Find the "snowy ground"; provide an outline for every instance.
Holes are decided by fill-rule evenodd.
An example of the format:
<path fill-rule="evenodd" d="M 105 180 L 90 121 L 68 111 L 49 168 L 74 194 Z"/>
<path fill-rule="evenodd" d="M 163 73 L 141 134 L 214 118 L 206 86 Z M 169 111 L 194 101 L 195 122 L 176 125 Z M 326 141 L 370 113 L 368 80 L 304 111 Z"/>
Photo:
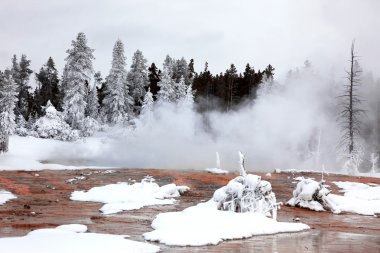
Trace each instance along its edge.
<path fill-rule="evenodd" d="M 73 142 L 67 142 L 50 139 L 45 139 L 30 137 L 11 136 L 10 139 L 9 152 L 0 156 L 0 170 L 32 170 L 55 169 L 76 169 L 92 167 L 93 168 L 102 168 L 96 160 L 95 158 L 103 152 L 108 146 L 102 138 L 95 137 L 91 137 Z M 63 162 L 61 164 L 52 164 L 51 161 Z M 79 164 L 83 164 L 83 166 L 69 166 L 72 165 L 77 165 Z M 63 165 L 67 163 L 68 161 L 70 165 Z"/>
<path fill-rule="evenodd" d="M 18 198 L 15 195 L 10 192 L 3 190 L 0 189 L 0 205 L 1 205 L 10 200 L 13 199 Z"/>
<path fill-rule="evenodd" d="M 293 193 L 293 197 L 286 203 L 291 206 L 298 206 L 316 211 L 325 211 L 326 209 L 338 214 L 338 213 L 345 212 L 355 213 L 363 215 L 375 215 L 380 212 L 380 186 L 376 185 L 371 185 L 354 182 L 332 182 L 340 188 L 344 195 L 332 194 L 326 185 L 309 178 L 297 177 L 294 179 L 299 181 Z"/>
<path fill-rule="evenodd" d="M 85 252 L 98 253 L 110 252 L 115 253 L 119 252 L 142 253 L 158 252 L 160 250 L 158 246 L 140 242 L 133 241 L 125 238 L 127 236 L 95 233 L 86 233 L 87 229 L 86 225 L 74 224 L 60 226 L 54 229 L 41 229 L 35 230 L 22 237 L 0 238 L 0 252 L 25 253 L 52 253 Z"/>
<path fill-rule="evenodd" d="M 159 185 L 151 181 L 145 180 L 143 179 L 141 183 L 137 183 L 131 184 L 125 183 L 112 184 L 93 188 L 88 191 L 76 191 L 72 193 L 71 200 L 82 201 L 89 201 L 105 203 L 105 205 L 99 210 L 105 214 L 111 214 L 127 210 L 134 210 L 139 209 L 145 206 L 156 205 L 167 205 L 174 204 L 176 198 L 182 193 L 189 190 L 189 188 L 185 186 L 177 186 L 174 184 L 168 184 L 160 187 Z"/>
<path fill-rule="evenodd" d="M 352 182 L 334 182 L 338 187 L 342 189 L 342 192 L 344 192 L 344 196 L 333 194 L 329 195 L 332 201 L 338 206 L 341 211 L 346 212 L 350 212 L 365 215 L 375 215 L 376 213 L 380 213 L 380 186 L 371 186 L 367 184 Z"/>
<path fill-rule="evenodd" d="M 228 172 L 229 171 L 218 168 L 207 168 L 206 171 L 213 174 L 227 174 Z"/>
<path fill-rule="evenodd" d="M 169 245 L 186 246 L 215 245 L 225 240 L 246 238 L 258 235 L 274 234 L 284 232 L 297 232 L 309 229 L 309 226 L 301 223 L 294 223 L 278 222 L 261 214 L 251 212 L 239 213 L 217 210 L 216 202 L 210 201 L 190 207 L 180 212 L 171 212 L 158 214 L 151 226 L 156 230 L 144 234 L 144 239 L 152 241 L 157 241 Z"/>

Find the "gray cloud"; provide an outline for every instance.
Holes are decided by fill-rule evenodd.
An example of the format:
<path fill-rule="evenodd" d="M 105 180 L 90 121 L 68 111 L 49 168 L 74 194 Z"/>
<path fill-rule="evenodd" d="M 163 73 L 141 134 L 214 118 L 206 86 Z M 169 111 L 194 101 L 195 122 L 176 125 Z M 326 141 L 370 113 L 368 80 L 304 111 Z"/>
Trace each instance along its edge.
<path fill-rule="evenodd" d="M 380 2 L 375 0 L 298 1 L 294 0 L 247 1 L 207 0 L 180 1 L 176 0 L 113 1 L 70 0 L 66 1 L 30 0 L 17 1 L 3 0 L 0 9 L 0 43 L 1 47 L 0 69 L 7 67 L 13 54 L 26 53 L 31 60 L 33 69 L 38 70 L 49 56 L 53 56 L 61 72 L 64 64 L 65 52 L 78 32 L 82 31 L 87 34 L 90 46 L 95 49 L 95 68 L 107 75 L 110 64 L 112 47 L 118 37 L 126 43 L 126 52 L 129 59 L 136 49 L 141 49 L 150 62 L 155 62 L 160 65 L 165 55 L 169 53 L 175 57 L 195 58 L 197 70 L 201 70 L 206 59 L 210 64 L 211 70 L 215 72 L 224 71 L 233 61 L 241 71 L 246 63 L 250 62 L 257 68 L 263 68 L 269 63 L 275 66 L 280 75 L 308 59 L 325 71 L 335 65 L 338 72 L 343 70 L 348 56 L 351 39 L 356 38 L 357 50 L 362 57 L 362 65 L 365 70 L 380 73 L 380 67 L 377 63 L 380 51 L 378 47 L 380 34 L 375 31 L 380 25 L 380 18 L 377 13 L 380 8 Z"/>

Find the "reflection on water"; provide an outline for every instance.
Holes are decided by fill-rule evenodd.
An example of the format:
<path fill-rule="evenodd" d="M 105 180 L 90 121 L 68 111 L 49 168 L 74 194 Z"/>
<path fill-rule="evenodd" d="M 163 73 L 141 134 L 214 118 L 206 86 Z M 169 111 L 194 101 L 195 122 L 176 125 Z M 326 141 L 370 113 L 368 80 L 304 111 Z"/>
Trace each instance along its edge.
<path fill-rule="evenodd" d="M 242 240 L 238 240 L 226 241 L 216 246 L 194 247 L 176 247 L 166 248 L 160 245 L 163 249 L 163 252 L 217 252 L 240 253 L 276 252 L 281 253 L 325 252 L 360 252 L 365 253 L 376 252 L 380 252 L 380 236 L 363 235 L 350 233 L 334 232 L 310 230 L 306 232 L 271 235 L 267 236 L 258 236 Z"/>

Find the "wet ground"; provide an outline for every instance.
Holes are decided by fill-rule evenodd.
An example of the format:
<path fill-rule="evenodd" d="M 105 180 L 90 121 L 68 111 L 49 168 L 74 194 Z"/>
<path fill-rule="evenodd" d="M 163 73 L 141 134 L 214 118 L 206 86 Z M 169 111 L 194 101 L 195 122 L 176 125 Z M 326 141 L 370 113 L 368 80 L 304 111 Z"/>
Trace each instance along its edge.
<path fill-rule="evenodd" d="M 225 184 L 237 174 L 217 175 L 201 171 L 187 171 L 132 169 L 119 169 L 117 170 L 50 170 L 29 172 L 23 171 L 0 171 L 0 188 L 8 190 L 16 194 L 18 198 L 10 201 L 0 207 L 0 237 L 21 236 L 34 229 L 59 226 L 63 224 L 78 223 L 87 225 L 91 232 L 131 235 L 131 239 L 143 241 L 142 234 L 153 229 L 149 226 L 157 213 L 182 210 L 185 208 L 210 199 L 216 189 Z M 347 213 L 336 215 L 326 212 L 315 212 L 303 209 L 284 206 L 279 211 L 278 220 L 292 222 L 296 217 L 313 228 L 307 232 L 288 234 L 280 234 L 268 236 L 259 236 L 242 240 L 227 241 L 215 246 L 193 247 L 170 247 L 159 244 L 164 252 L 317 252 L 380 252 L 380 218 L 373 216 L 365 216 Z M 69 201 L 69 195 L 75 190 L 87 190 L 95 186 L 100 186 L 112 183 L 139 181 L 148 174 L 154 177 L 160 185 L 171 183 L 190 186 L 191 190 L 180 198 L 175 205 L 167 206 L 155 206 L 108 216 L 102 214 L 98 211 L 102 204 L 98 203 Z M 321 175 L 306 173 L 274 173 L 269 177 L 264 174 L 258 173 L 262 178 L 271 182 L 278 201 L 286 202 L 291 196 L 294 187 L 293 178 L 300 175 L 313 177 L 319 179 Z M 327 182 L 338 181 L 353 181 L 358 182 L 380 184 L 380 179 L 360 177 L 352 177 L 331 174 L 324 177 Z M 330 183 L 332 191 L 337 194 L 339 190 L 334 184 Z M 66 181 L 76 177 L 85 177 L 71 182 Z"/>

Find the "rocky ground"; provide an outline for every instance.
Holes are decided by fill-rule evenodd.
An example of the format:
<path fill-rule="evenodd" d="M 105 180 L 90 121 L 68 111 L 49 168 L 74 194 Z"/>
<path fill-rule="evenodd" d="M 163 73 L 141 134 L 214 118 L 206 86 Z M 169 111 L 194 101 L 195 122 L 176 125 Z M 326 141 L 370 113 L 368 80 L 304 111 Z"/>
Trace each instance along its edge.
<path fill-rule="evenodd" d="M 98 232 L 130 235 L 131 239 L 143 241 L 142 233 L 153 230 L 150 225 L 156 214 L 161 212 L 182 210 L 187 207 L 210 199 L 214 191 L 228 182 L 237 174 L 217 175 L 201 171 L 184 171 L 143 169 L 87 170 L 65 170 L 23 171 L 0 171 L 0 188 L 8 190 L 17 195 L 17 199 L 12 200 L 0 207 L 0 237 L 21 236 L 34 229 L 59 226 L 63 224 L 78 223 L 88 225 L 90 232 Z M 160 244 L 163 252 L 334 252 L 380 252 L 380 218 L 373 216 L 363 216 L 355 214 L 342 214 L 336 215 L 326 212 L 316 212 L 298 208 L 283 206 L 279 212 L 278 220 L 292 222 L 297 218 L 302 222 L 307 224 L 313 229 L 302 233 L 259 236 L 242 240 L 227 241 L 215 246 L 193 247 L 168 247 Z M 191 190 L 183 195 L 175 205 L 167 206 L 155 206 L 108 216 L 102 214 L 98 211 L 102 204 L 98 203 L 69 201 L 69 195 L 75 190 L 87 190 L 93 187 L 119 182 L 140 181 L 145 175 L 152 175 L 160 185 L 171 183 L 190 186 Z M 286 202 L 291 196 L 294 187 L 293 178 L 300 175 L 313 177 L 319 179 L 321 175 L 308 173 L 272 173 L 271 177 L 261 173 L 257 173 L 264 179 L 271 182 L 278 201 Z M 327 183 L 334 181 L 350 181 L 380 184 L 380 179 L 329 174 L 324 176 Z M 338 189 L 334 184 L 330 183 L 332 191 L 338 194 Z M 77 176 L 79 180 L 67 181 Z"/>

